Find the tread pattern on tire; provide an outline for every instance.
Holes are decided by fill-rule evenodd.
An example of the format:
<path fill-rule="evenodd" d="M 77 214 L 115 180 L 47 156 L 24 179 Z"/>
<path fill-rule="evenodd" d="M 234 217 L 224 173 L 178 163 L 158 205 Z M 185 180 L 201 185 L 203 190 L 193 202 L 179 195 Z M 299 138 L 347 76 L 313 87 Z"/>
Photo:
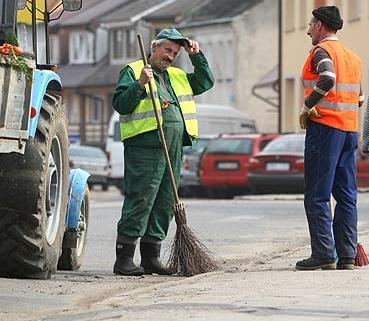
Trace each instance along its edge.
<path fill-rule="evenodd" d="M 15 211 L 14 209 L 0 207 L 0 276 L 11 277 L 34 278 L 49 278 L 51 273 L 55 272 L 57 260 L 60 253 L 50 254 L 50 250 L 46 241 L 42 226 L 45 224 L 45 180 L 46 175 L 41 174 L 39 184 L 37 204 L 37 213 L 27 213 Z M 63 121 L 66 127 L 65 111 L 56 97 L 46 94 L 44 100 L 41 110 L 37 129 L 34 142 L 37 146 L 39 157 L 42 162 L 42 174 L 47 171 L 46 167 L 48 163 L 48 155 L 52 138 L 50 135 L 51 126 L 56 126 Z M 67 187 L 64 187 L 62 199 L 66 203 L 67 191 Z M 61 214 L 61 223 L 64 229 L 65 215 Z M 62 179 L 65 180 L 63 184 L 67 184 L 68 170 Z M 0 161 L 0 165 L 4 166 L 7 162 Z M 61 212 L 66 206 L 66 204 L 61 205 Z M 66 128 L 65 132 L 61 135 L 66 136 Z"/>

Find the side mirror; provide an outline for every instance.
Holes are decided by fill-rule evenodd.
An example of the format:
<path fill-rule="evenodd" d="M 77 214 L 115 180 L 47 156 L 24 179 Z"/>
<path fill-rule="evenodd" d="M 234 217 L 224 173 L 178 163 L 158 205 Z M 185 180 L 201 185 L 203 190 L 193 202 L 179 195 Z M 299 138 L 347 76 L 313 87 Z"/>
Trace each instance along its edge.
<path fill-rule="evenodd" d="M 65 11 L 77 11 L 81 9 L 82 5 L 82 0 L 62 0 L 63 6 Z"/>
<path fill-rule="evenodd" d="M 22 10 L 26 8 L 26 0 L 17 0 L 17 10 Z"/>

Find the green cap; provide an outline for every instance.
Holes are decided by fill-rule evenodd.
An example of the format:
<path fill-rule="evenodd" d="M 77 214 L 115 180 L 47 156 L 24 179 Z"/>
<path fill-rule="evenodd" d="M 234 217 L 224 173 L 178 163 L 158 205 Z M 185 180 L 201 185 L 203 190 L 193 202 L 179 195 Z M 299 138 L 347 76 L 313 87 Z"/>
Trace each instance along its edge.
<path fill-rule="evenodd" d="M 176 42 L 179 42 L 180 45 L 183 46 L 189 41 L 188 38 L 184 37 L 177 29 L 173 28 L 162 29 L 157 35 L 155 40 L 166 39 L 172 40 Z"/>

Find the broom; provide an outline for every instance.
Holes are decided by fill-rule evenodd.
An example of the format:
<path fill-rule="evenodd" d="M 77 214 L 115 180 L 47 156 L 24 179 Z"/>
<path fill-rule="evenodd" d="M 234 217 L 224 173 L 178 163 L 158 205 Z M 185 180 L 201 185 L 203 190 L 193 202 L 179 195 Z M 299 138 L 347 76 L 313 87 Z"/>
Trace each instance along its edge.
<path fill-rule="evenodd" d="M 184 203 L 180 202 L 178 194 L 175 180 L 171 164 L 163 130 L 159 117 L 158 108 L 154 95 L 152 79 L 148 84 L 155 115 L 159 131 L 160 139 L 166 162 L 167 167 L 170 174 L 171 181 L 171 185 L 175 201 L 173 208 L 174 212 L 175 220 L 177 227 L 175 235 L 171 245 L 171 252 L 168 260 L 169 268 L 174 272 L 184 276 L 192 276 L 197 274 L 210 272 L 218 270 L 218 267 L 213 257 L 211 252 L 202 242 L 198 240 L 196 236 L 187 225 L 185 209 Z M 137 36 L 144 65 L 147 65 L 148 63 L 143 43 L 142 37 L 139 33 Z"/>
<path fill-rule="evenodd" d="M 357 252 L 355 260 L 355 266 L 356 266 L 360 267 L 369 265 L 369 260 L 367 255 L 362 244 L 361 243 L 357 243 Z M 334 203 L 333 196 L 331 195 L 329 203 L 330 213 L 333 220 L 334 212 Z"/>

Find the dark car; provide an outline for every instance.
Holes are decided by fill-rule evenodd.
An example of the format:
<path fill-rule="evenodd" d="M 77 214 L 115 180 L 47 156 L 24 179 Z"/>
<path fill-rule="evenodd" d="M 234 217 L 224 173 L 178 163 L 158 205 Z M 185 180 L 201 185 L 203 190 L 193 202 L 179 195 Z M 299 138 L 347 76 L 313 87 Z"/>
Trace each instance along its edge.
<path fill-rule="evenodd" d="M 181 196 L 203 196 L 206 194 L 204 188 L 201 187 L 199 177 L 199 165 L 201 156 L 204 150 L 212 139 L 218 136 L 214 135 L 207 135 L 199 137 L 193 146 L 187 146 L 183 148 L 183 161 L 180 173 L 179 192 Z"/>
<path fill-rule="evenodd" d="M 305 134 L 287 134 L 277 138 L 268 144 L 263 151 L 253 156 L 250 160 L 248 175 L 249 183 L 255 193 L 302 193 L 304 184 L 304 144 Z"/>
<path fill-rule="evenodd" d="M 211 195 L 215 197 L 231 197 L 245 192 L 249 189 L 248 178 L 249 161 L 251 157 L 263 149 L 267 144 L 279 135 L 273 134 L 227 134 L 212 140 L 206 149 L 201 159 L 200 174 L 200 182 L 202 186 L 206 187 Z"/>
<path fill-rule="evenodd" d="M 109 169 L 108 160 L 106 155 L 99 147 L 86 146 L 75 144 L 70 145 L 70 168 L 80 168 L 90 173 L 91 176 L 88 179 L 88 184 L 91 189 L 95 185 L 101 185 L 104 191 L 108 190 L 108 181 L 110 172 Z"/>

